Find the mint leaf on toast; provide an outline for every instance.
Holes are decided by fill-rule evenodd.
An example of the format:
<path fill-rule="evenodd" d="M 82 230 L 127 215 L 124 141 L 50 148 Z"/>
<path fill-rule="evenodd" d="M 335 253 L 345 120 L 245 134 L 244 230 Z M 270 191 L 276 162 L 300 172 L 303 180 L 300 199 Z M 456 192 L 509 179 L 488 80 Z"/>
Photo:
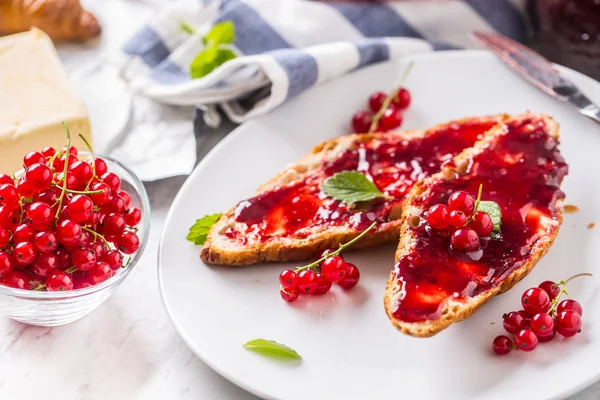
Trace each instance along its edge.
<path fill-rule="evenodd" d="M 208 233 L 210 229 L 218 220 L 222 214 L 218 213 L 217 214 L 207 215 L 202 218 L 198 219 L 190 229 L 186 239 L 196 245 L 202 245 L 206 242 Z"/>
<path fill-rule="evenodd" d="M 320 189 L 328 196 L 336 200 L 342 201 L 349 204 L 365 201 L 369 201 L 378 198 L 391 198 L 379 190 L 364 174 L 356 171 L 343 171 L 332 176 L 321 184 Z"/>
<path fill-rule="evenodd" d="M 490 217 L 492 221 L 493 225 L 493 232 L 498 233 L 500 232 L 502 214 L 501 210 L 499 206 L 496 202 L 492 201 L 480 201 L 479 205 L 477 210 L 487 213 Z"/>

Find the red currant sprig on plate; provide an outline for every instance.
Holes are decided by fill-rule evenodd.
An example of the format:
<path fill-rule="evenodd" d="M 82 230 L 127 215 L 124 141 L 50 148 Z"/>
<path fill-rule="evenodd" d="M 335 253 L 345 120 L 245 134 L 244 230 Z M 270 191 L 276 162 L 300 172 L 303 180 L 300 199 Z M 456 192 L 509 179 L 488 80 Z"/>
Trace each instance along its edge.
<path fill-rule="evenodd" d="M 6 175 L 0 175 L 0 285 L 22 289 L 60 291 L 82 288 L 100 283 L 111 277 L 124 265 L 123 254 L 133 254 L 139 249 L 140 243 L 136 227 L 141 220 L 141 210 L 129 207 L 130 195 L 120 188 L 121 184 L 119 177 L 108 171 L 106 163 L 100 158 L 95 157 L 89 145 L 92 156 L 89 160 L 80 160 L 78 150 L 70 145 L 70 135 L 65 125 L 67 136 L 67 146 L 61 150 L 48 147 L 39 152 L 28 153 L 23 160 L 25 171 L 20 179 Z"/>
<path fill-rule="evenodd" d="M 331 288 L 333 283 L 336 283 L 344 289 L 349 290 L 356 286 L 360 278 L 360 274 L 358 268 L 353 264 L 345 261 L 341 252 L 355 243 L 368 233 L 377 223 L 373 223 L 356 237 L 345 244 L 341 244 L 337 250 L 329 249 L 324 251 L 319 259 L 312 263 L 302 267 L 298 267 L 294 270 L 285 270 L 279 275 L 280 289 L 280 294 L 283 300 L 290 302 L 296 301 L 300 295 L 312 294 L 313 295 L 322 295 L 328 292 Z"/>
<path fill-rule="evenodd" d="M 411 103 L 411 96 L 409 91 L 402 86 L 414 63 L 410 63 L 405 70 L 397 88 L 389 95 L 380 91 L 373 93 L 369 98 L 368 102 L 370 111 L 361 110 L 355 113 L 352 118 L 352 126 L 354 133 L 368 133 L 376 131 L 385 132 L 400 127 L 403 121 L 402 110 L 406 109 Z"/>
<path fill-rule="evenodd" d="M 567 283 L 580 276 L 593 276 L 589 273 L 580 273 L 558 283 L 551 281 L 544 281 L 537 287 L 527 289 L 523 294 L 521 300 L 523 310 L 510 312 L 503 315 L 503 327 L 510 334 L 514 335 L 514 343 L 508 336 L 502 335 L 495 338 L 492 345 L 493 351 L 499 355 L 504 355 L 513 350 L 532 351 L 537 347 L 538 343 L 551 341 L 557 333 L 564 337 L 572 337 L 581 331 L 581 319 L 583 312 L 581 304 L 575 300 L 569 298 L 561 301 L 562 294 L 568 295 L 566 288 Z"/>

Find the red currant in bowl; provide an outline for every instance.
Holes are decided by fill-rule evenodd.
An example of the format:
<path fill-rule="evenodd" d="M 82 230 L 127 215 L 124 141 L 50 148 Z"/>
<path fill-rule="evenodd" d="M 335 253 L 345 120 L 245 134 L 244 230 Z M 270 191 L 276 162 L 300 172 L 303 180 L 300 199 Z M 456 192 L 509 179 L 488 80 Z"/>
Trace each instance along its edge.
<path fill-rule="evenodd" d="M 14 182 L 10 176 L 15 171 L 7 171 L 8 178 L 0 182 L 3 198 L 0 202 L 0 275 L 0 311 L 10 318 L 24 323 L 45 326 L 58 326 L 77 320 L 91 312 L 102 303 L 121 285 L 140 259 L 148 240 L 150 217 L 149 199 L 142 183 L 133 172 L 118 162 L 104 156 L 100 162 L 94 162 L 92 155 L 81 151 L 71 153 L 66 159 L 61 149 L 44 149 L 44 154 L 55 154 L 43 159 L 34 152 L 28 155 L 25 161 L 31 181 L 24 179 L 25 171 L 16 172 Z M 106 205 L 111 212 L 120 211 L 115 236 L 104 236 L 102 232 L 102 219 L 107 215 L 101 211 Z M 69 166 L 65 191 L 63 176 L 65 161 Z M 115 194 L 127 192 L 130 205 L 126 205 L 123 198 Z M 47 187 L 47 169 L 50 169 L 54 178 Z M 97 175 L 90 166 L 95 166 L 101 175 Z M 27 202 L 20 198 L 27 193 Z"/>

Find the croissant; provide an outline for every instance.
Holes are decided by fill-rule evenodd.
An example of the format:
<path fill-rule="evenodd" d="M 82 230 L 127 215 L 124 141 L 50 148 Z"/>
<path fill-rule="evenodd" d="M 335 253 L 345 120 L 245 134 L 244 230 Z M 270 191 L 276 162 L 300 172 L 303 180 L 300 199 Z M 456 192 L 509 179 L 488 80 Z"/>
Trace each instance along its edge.
<path fill-rule="evenodd" d="M 53 40 L 84 40 L 96 37 L 100 34 L 101 28 L 95 16 L 81 7 L 80 0 L 0 0 L 0 33 L 5 34 L 14 33 L 28 30 L 34 26 L 46 32 Z"/>

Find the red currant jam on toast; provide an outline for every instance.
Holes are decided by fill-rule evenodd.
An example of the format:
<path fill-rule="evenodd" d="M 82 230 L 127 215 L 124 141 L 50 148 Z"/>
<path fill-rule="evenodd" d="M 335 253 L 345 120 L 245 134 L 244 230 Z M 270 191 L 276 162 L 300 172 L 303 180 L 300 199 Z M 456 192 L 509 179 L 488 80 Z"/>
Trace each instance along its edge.
<path fill-rule="evenodd" d="M 409 250 L 399 257 L 393 274 L 402 287 L 394 300 L 393 317 L 403 322 L 417 322 L 440 319 L 444 305 L 449 301 L 463 302 L 503 283 L 505 279 L 531 259 L 534 249 L 550 246 L 562 219 L 557 203 L 565 197 L 559 187 L 569 168 L 558 150 L 558 139 L 548 134 L 545 118 L 533 116 L 526 119 L 514 119 L 507 122 L 505 129 L 471 157 L 469 168 L 466 173 L 450 180 L 432 178 L 423 182 L 423 191 L 410 199 L 410 209 L 423 210 L 418 224 L 407 229 L 414 239 Z M 458 191 L 463 191 L 475 198 L 481 184 L 483 189 L 482 200 L 496 201 L 502 212 L 500 233 L 481 239 L 476 252 L 457 251 L 451 244 L 454 228 L 436 229 L 427 223 L 427 212 L 436 204 L 448 204 L 450 196 Z"/>
<path fill-rule="evenodd" d="M 325 161 L 321 167 L 305 175 L 304 179 L 268 191 L 239 203 L 235 210 L 236 227 L 229 228 L 224 234 L 229 238 L 245 243 L 250 236 L 253 240 L 265 241 L 274 237 L 307 237 L 316 225 L 325 227 L 344 226 L 362 230 L 375 221 L 384 223 L 390 220 L 390 212 L 394 206 L 400 207 L 405 196 L 417 181 L 439 171 L 441 165 L 466 148 L 472 146 L 487 131 L 499 121 L 494 118 L 474 118 L 442 126 L 436 130 L 426 132 L 424 136 L 412 137 L 408 134 L 384 133 L 367 136 L 357 135 L 352 145 L 332 160 Z M 327 197 L 320 191 L 320 183 L 337 172 L 355 170 L 366 174 L 382 192 L 394 198 L 390 200 L 375 200 L 358 209 Z"/>

